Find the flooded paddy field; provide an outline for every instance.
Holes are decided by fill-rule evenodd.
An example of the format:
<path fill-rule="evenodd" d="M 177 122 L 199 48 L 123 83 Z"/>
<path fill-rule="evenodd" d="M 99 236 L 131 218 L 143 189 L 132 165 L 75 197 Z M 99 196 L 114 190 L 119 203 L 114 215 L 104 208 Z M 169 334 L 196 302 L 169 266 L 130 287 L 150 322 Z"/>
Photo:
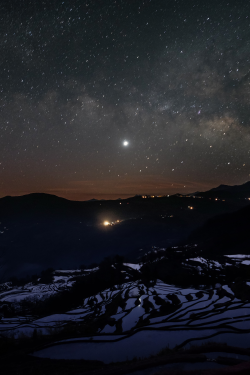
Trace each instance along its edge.
<path fill-rule="evenodd" d="M 65 329 L 70 325 L 74 325 L 76 332 L 78 327 L 95 322 L 95 332 L 92 336 L 80 335 L 53 342 L 49 346 L 33 353 L 33 355 L 41 358 L 98 360 L 106 363 L 131 360 L 135 357 L 145 358 L 151 355 L 155 355 L 164 349 L 185 348 L 210 342 L 221 343 L 247 348 L 250 341 L 250 302 L 236 297 L 233 285 L 219 285 L 212 289 L 181 288 L 164 283 L 159 279 L 153 286 L 148 287 L 140 281 L 128 282 L 103 291 L 96 295 L 84 300 L 82 306 L 62 314 L 54 314 L 38 318 L 34 316 L 18 316 L 10 318 L 2 318 L 0 322 L 0 335 L 18 338 L 21 334 L 30 337 L 35 333 L 46 336 Z M 2 293 L 1 298 L 14 298 L 10 291 Z M 13 291 L 18 298 L 18 290 Z M 38 294 L 37 287 L 34 292 Z M 23 289 L 21 293 L 26 293 Z"/>

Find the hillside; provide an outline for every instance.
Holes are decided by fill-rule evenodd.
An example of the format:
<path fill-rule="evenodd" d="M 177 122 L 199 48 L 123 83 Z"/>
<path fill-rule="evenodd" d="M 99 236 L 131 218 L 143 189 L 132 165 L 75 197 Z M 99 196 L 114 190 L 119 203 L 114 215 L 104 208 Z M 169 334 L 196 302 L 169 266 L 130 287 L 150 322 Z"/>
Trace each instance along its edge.
<path fill-rule="evenodd" d="M 208 219 L 221 213 L 232 212 L 248 204 L 246 199 L 227 200 L 221 201 L 204 198 L 199 199 L 194 196 L 184 196 L 176 195 L 168 197 L 150 198 L 135 197 L 123 200 L 111 201 L 91 201 L 81 202 L 71 201 L 51 195 L 43 194 L 31 194 L 26 196 L 16 197 L 7 197 L 0 199 L 0 256 L 1 272 L 0 279 L 5 280 L 12 276 L 24 276 L 40 272 L 49 267 L 59 268 L 78 267 L 82 264 L 89 264 L 99 262 L 106 256 L 118 254 L 126 256 L 128 261 L 134 261 L 153 246 L 163 246 L 168 247 L 186 239 L 189 234 Z M 104 226 L 104 221 L 108 221 L 110 225 Z"/>
<path fill-rule="evenodd" d="M 232 213 L 223 214 L 210 219 L 202 226 L 194 231 L 189 237 L 188 241 L 198 243 L 200 248 L 201 246 L 205 252 L 209 254 L 231 254 L 239 252 L 245 254 L 249 254 L 250 244 L 249 228 L 250 226 L 250 204 L 248 206 Z"/>

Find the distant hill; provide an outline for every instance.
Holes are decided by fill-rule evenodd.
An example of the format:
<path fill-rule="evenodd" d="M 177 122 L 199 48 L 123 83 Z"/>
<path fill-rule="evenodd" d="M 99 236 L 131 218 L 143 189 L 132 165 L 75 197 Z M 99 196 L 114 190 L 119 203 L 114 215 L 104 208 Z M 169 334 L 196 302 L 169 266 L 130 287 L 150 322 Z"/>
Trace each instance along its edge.
<path fill-rule="evenodd" d="M 241 192 L 249 192 L 250 194 L 250 181 L 247 182 L 241 185 L 232 185 L 234 186 L 226 185 L 222 185 L 224 184 L 217 186 L 219 187 L 213 188 L 209 191 L 229 191 L 234 193 Z"/>
<path fill-rule="evenodd" d="M 174 245 L 186 240 L 192 231 L 204 224 L 207 220 L 217 215 L 234 212 L 250 203 L 247 199 L 224 189 L 201 193 L 200 199 L 189 196 L 175 196 L 144 199 L 140 196 L 122 200 L 98 201 L 93 200 L 81 202 L 67 200 L 53 195 L 38 193 L 15 197 L 5 197 L 0 199 L 0 280 L 15 275 L 20 276 L 28 274 L 33 274 L 49 267 L 59 268 L 78 267 L 82 264 L 88 265 L 92 263 L 99 262 L 105 257 L 117 254 L 126 256 L 128 261 L 134 261 L 154 246 L 166 247 Z M 214 198 L 221 194 L 219 200 L 211 199 L 211 194 L 215 194 Z M 110 225 L 103 225 L 107 221 Z"/>
<path fill-rule="evenodd" d="M 97 201 L 79 202 L 71 201 L 51 195 L 43 194 L 30 194 L 25 196 L 15 197 L 7 197 L 0 199 L 0 280 L 5 279 L 12 275 L 23 276 L 27 274 L 33 274 L 49 267 L 59 268 L 64 267 L 78 267 L 82 264 L 89 264 L 101 261 L 104 257 L 117 254 L 124 255 L 130 260 L 136 259 L 139 255 L 139 250 L 148 251 L 152 245 L 170 245 L 187 235 L 190 230 L 189 225 L 185 218 L 174 217 L 161 217 L 162 213 L 166 214 L 166 202 L 145 200 L 141 198 L 115 201 Z M 104 221 L 109 221 L 112 225 L 104 226 Z M 175 210 L 171 208 L 170 214 Z"/>
<path fill-rule="evenodd" d="M 197 192 L 192 195 L 199 196 L 204 198 L 219 199 L 223 199 L 228 200 L 235 201 L 239 199 L 246 199 L 250 198 L 250 181 L 247 182 L 241 185 L 236 185 L 232 186 L 226 185 L 220 185 L 205 192 Z"/>

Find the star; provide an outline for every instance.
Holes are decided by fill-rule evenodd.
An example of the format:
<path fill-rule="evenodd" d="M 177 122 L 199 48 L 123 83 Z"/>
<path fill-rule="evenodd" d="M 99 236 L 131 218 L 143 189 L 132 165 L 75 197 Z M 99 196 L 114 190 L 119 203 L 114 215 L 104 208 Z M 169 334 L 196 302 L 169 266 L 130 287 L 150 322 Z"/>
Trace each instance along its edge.
<path fill-rule="evenodd" d="M 124 142 L 123 140 L 123 144 L 125 147 L 129 145 L 129 142 L 125 140 Z"/>

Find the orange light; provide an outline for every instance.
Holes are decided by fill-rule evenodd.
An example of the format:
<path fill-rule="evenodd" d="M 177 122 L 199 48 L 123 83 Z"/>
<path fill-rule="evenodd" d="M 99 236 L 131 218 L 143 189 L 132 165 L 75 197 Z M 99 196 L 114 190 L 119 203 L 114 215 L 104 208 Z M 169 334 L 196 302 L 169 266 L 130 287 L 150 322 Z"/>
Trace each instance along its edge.
<path fill-rule="evenodd" d="M 105 220 L 103 224 L 105 225 L 103 226 L 106 226 L 110 225 L 110 222 L 106 221 Z"/>

